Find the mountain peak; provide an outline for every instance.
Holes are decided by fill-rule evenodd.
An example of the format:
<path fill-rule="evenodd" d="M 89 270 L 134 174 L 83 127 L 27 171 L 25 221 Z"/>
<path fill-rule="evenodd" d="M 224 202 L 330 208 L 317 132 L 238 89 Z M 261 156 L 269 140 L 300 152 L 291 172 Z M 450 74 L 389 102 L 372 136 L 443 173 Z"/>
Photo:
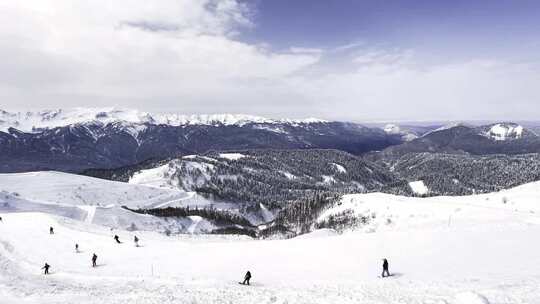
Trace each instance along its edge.
<path fill-rule="evenodd" d="M 186 115 L 175 113 L 152 114 L 147 112 L 130 109 L 121 109 L 113 107 L 107 108 L 77 108 L 67 109 L 45 110 L 33 112 L 11 112 L 0 110 L 0 131 L 5 131 L 11 127 L 26 132 L 32 132 L 38 130 L 66 126 L 76 124 L 95 122 L 108 123 L 118 122 L 132 124 L 163 124 L 175 126 L 192 125 L 236 125 L 241 126 L 250 123 L 259 123 L 274 124 L 278 123 L 297 124 L 323 123 L 328 121 L 314 118 L 310 118 L 298 120 L 294 119 L 271 119 L 258 116 L 243 114 L 204 114 Z"/>
<path fill-rule="evenodd" d="M 511 140 L 522 138 L 524 130 L 523 126 L 513 123 L 498 123 L 486 127 L 484 131 L 481 134 L 487 137 L 496 141 L 500 141 Z"/>

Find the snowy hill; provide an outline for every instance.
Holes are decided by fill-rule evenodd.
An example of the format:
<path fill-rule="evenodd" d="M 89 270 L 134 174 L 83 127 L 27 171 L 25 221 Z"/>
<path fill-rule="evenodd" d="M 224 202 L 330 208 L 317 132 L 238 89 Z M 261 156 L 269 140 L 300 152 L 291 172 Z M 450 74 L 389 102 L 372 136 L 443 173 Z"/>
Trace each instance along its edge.
<path fill-rule="evenodd" d="M 396 182 L 393 175 L 383 171 L 375 165 L 342 151 L 313 149 L 309 150 L 244 150 L 240 152 L 210 152 L 204 155 L 190 155 L 164 162 L 158 162 L 153 166 L 148 165 L 143 169 L 135 168 L 131 171 L 125 170 L 103 170 L 93 172 L 95 177 L 109 178 L 113 176 L 115 180 L 137 184 L 162 187 L 172 189 L 179 189 L 190 192 L 196 192 L 206 197 L 212 197 L 216 207 L 238 211 L 256 225 L 273 220 L 275 214 L 288 205 L 300 200 L 304 200 L 319 192 L 334 192 L 343 193 L 377 191 L 387 184 Z"/>
<path fill-rule="evenodd" d="M 129 184 L 58 172 L 32 172 L 16 174 L 0 174 L 0 210 L 8 212 L 41 212 L 68 217 L 76 220 L 103 225 L 110 227 L 135 230 L 166 231 L 188 233 L 208 233 L 227 226 L 213 224 L 212 219 L 206 219 L 195 216 L 187 216 L 182 218 L 166 219 L 143 214 L 134 213 L 123 208 L 127 207 L 132 209 L 149 208 L 184 207 L 205 206 L 209 205 L 220 206 L 192 192 L 186 192 L 179 189 L 170 189 L 141 185 Z"/>
<path fill-rule="evenodd" d="M 340 202 L 324 211 L 317 219 L 319 226 L 324 226 L 331 222 L 339 222 L 342 229 L 360 229 L 364 231 L 391 230 L 400 230 L 414 227 L 454 225 L 462 226 L 477 225 L 482 225 L 488 222 L 502 220 L 515 217 L 520 218 L 521 224 L 540 224 L 540 205 L 538 201 L 540 197 L 540 182 L 526 184 L 515 188 L 493 193 L 467 196 L 441 196 L 425 198 L 395 196 L 388 194 L 377 193 L 344 195 Z M 425 187 L 422 182 L 413 186 L 423 193 Z"/>
<path fill-rule="evenodd" d="M 533 183 L 499 193 L 465 197 L 411 198 L 380 194 L 345 195 L 340 203 L 320 215 L 321 222 L 334 215 L 334 219 L 348 210 L 359 216 L 368 215 L 372 220 L 353 231 L 338 235 L 327 229 L 302 237 L 288 240 L 258 241 L 232 236 L 167 236 L 153 232 L 118 230 L 112 231 L 105 226 L 39 212 L 0 212 L 3 220 L 0 224 L 0 289 L 3 303 L 142 303 L 435 303 L 458 304 L 513 303 L 535 303 L 540 296 L 540 256 L 533 240 L 540 233 L 539 202 L 540 183 Z M 389 258 L 392 276 L 387 279 L 378 278 L 382 258 Z M 247 269 L 253 274 L 250 287 L 237 284 Z M 40 269 L 46 261 L 51 267 L 51 275 L 43 276 Z M 98 254 L 97 267 L 92 269 L 90 259 L 93 253 Z M 141 247 L 135 247 L 131 240 L 135 234 L 140 238 Z M 118 234 L 123 243 L 117 245 L 111 237 Z M 47 233 L 50 226 L 56 227 L 54 236 Z M 74 243 L 79 243 L 81 253 L 75 253 Z"/>

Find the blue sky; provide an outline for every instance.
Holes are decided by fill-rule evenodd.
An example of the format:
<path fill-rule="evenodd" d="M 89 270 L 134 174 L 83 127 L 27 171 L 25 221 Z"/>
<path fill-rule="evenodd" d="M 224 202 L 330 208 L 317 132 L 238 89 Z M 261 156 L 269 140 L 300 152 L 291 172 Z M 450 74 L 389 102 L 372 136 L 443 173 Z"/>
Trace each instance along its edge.
<path fill-rule="evenodd" d="M 255 15 L 256 25 L 252 31 L 246 31 L 241 39 L 256 42 L 266 42 L 277 48 L 286 48 L 292 45 L 316 48 L 330 48 L 353 43 L 362 43 L 365 47 L 373 46 L 401 48 L 414 48 L 420 52 L 442 57 L 491 56 L 503 56 L 511 58 L 538 53 L 540 44 L 538 38 L 540 31 L 540 3 L 536 1 L 502 1 L 498 0 L 460 1 L 379 1 L 342 0 L 336 1 L 298 0 L 294 1 L 278 0 L 258 0 L 255 5 Z"/>
<path fill-rule="evenodd" d="M 537 120 L 540 115 L 540 20 L 540 1 L 452 1 L 254 0 L 115 0 L 29 0 L 8 2 L 0 6 L 0 13 L 4 26 L 0 28 L 0 108 L 11 110 L 30 110 L 80 106 L 136 108 L 153 112 L 204 113 L 228 112 L 292 118 L 308 117 L 360 121 L 438 120 Z"/>

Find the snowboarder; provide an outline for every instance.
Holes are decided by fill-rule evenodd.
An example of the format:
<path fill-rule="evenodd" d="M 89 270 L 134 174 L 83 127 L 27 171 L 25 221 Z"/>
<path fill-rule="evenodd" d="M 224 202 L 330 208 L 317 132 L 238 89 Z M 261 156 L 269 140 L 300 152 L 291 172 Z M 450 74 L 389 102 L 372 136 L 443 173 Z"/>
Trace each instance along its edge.
<path fill-rule="evenodd" d="M 121 243 L 119 239 L 119 236 L 117 235 L 115 235 L 114 238 L 115 239 L 117 243 Z"/>
<path fill-rule="evenodd" d="M 97 262 L 97 255 L 94 253 L 92 257 L 92 267 L 96 267 L 97 265 L 96 260 Z"/>
<path fill-rule="evenodd" d="M 44 269 L 44 273 L 45 275 L 49 274 L 49 272 L 50 264 L 49 266 L 46 262 L 44 266 L 45 267 L 40 268 L 43 269 Z"/>
<path fill-rule="evenodd" d="M 139 240 L 137 236 L 134 236 L 134 242 L 136 247 L 140 247 L 139 246 L 138 242 Z"/>
<path fill-rule="evenodd" d="M 79 253 L 79 246 L 76 242 L 75 247 L 76 253 Z"/>
<path fill-rule="evenodd" d="M 49 230 L 50 234 L 54 234 L 54 228 L 51 226 Z"/>
<path fill-rule="evenodd" d="M 387 259 L 385 259 L 387 258 L 383 259 L 383 267 L 382 278 L 384 278 L 386 276 L 390 276 L 389 269 L 389 264 Z"/>
<path fill-rule="evenodd" d="M 250 285 L 251 274 L 250 271 L 247 271 L 246 275 L 245 273 L 244 281 L 240 284 L 247 285 L 245 284 Z"/>

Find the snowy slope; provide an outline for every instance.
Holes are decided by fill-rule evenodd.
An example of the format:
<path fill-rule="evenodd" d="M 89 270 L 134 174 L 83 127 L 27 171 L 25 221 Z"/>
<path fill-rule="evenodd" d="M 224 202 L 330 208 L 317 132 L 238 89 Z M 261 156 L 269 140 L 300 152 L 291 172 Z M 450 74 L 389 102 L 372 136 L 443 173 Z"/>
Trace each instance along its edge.
<path fill-rule="evenodd" d="M 37 172 L 10 174 L 0 174 L 0 190 L 17 193 L 22 197 L 37 201 L 73 205 L 83 205 L 105 207 L 109 206 L 136 208 L 181 205 L 182 201 L 190 198 L 190 194 L 182 190 L 165 189 L 140 185 L 133 185 L 72 174 L 50 171 Z"/>
<path fill-rule="evenodd" d="M 360 194 L 352 194 L 343 196 L 340 203 L 323 212 L 318 219 L 318 223 L 327 220 L 332 216 L 348 215 L 366 219 L 366 223 L 359 227 L 362 231 L 399 230 L 423 227 L 467 226 L 477 226 L 489 223 L 500 223 L 521 225 L 540 224 L 540 181 L 523 185 L 515 188 L 494 193 L 466 196 L 444 196 L 424 198 L 393 196 L 389 194 L 378 193 Z"/>
<path fill-rule="evenodd" d="M 112 232 L 105 227 L 41 213 L 0 213 L 4 220 L 0 224 L 0 294 L 4 303 L 413 303 L 458 304 L 497 303 L 536 303 L 540 295 L 540 249 L 533 240 L 540 234 L 539 217 L 540 183 L 534 183 L 500 193 L 468 197 L 408 198 L 379 194 L 351 195 L 343 198 L 340 208 L 360 210 L 367 206 L 380 219 L 392 214 L 392 223 L 366 234 L 361 230 L 338 235 L 327 230 L 291 240 L 257 241 L 224 236 L 169 237 L 153 232 L 136 232 L 143 247 L 135 248 L 131 241 L 134 233 L 121 230 Z M 392 277 L 386 280 L 378 278 L 382 258 L 389 258 Z M 237 285 L 247 269 L 253 273 L 252 287 Z M 51 265 L 52 275 L 42 276 L 39 268 L 46 262 Z M 98 256 L 98 268 L 90 268 L 90 256 L 95 252 Z M 118 234 L 125 243 L 117 245 L 112 239 L 112 234 Z M 81 246 L 82 253 L 74 253 L 75 241 Z M 48 226 L 57 227 L 54 235 L 48 235 Z"/>
<path fill-rule="evenodd" d="M 153 216 L 137 214 L 121 208 L 125 206 L 131 208 L 158 208 L 204 204 L 206 200 L 188 192 L 142 185 L 136 185 L 93 178 L 77 175 L 50 171 L 13 174 L 0 174 L 0 210 L 7 212 L 42 212 L 50 214 L 59 215 L 73 219 L 115 228 L 161 231 L 200 233 L 209 232 L 216 227 L 207 221 L 199 218 L 185 218 L 173 220 L 165 220 Z"/>
<path fill-rule="evenodd" d="M 295 119 L 281 119 L 279 120 L 250 115 L 240 114 L 214 114 L 184 115 L 173 113 L 153 114 L 141 111 L 130 109 L 104 108 L 73 108 L 69 109 L 48 110 L 33 112 L 9 112 L 0 110 L 0 131 L 5 131 L 10 127 L 26 132 L 32 132 L 33 130 L 51 128 L 91 122 L 98 122 L 106 124 L 111 123 L 122 123 L 129 127 L 130 126 L 144 124 L 164 124 L 173 126 L 192 125 L 237 125 L 241 126 L 247 123 L 262 123 L 267 124 L 282 123 L 286 123 L 294 125 L 301 124 L 320 123 L 325 121 L 320 119 L 312 118 L 293 120 Z"/>

